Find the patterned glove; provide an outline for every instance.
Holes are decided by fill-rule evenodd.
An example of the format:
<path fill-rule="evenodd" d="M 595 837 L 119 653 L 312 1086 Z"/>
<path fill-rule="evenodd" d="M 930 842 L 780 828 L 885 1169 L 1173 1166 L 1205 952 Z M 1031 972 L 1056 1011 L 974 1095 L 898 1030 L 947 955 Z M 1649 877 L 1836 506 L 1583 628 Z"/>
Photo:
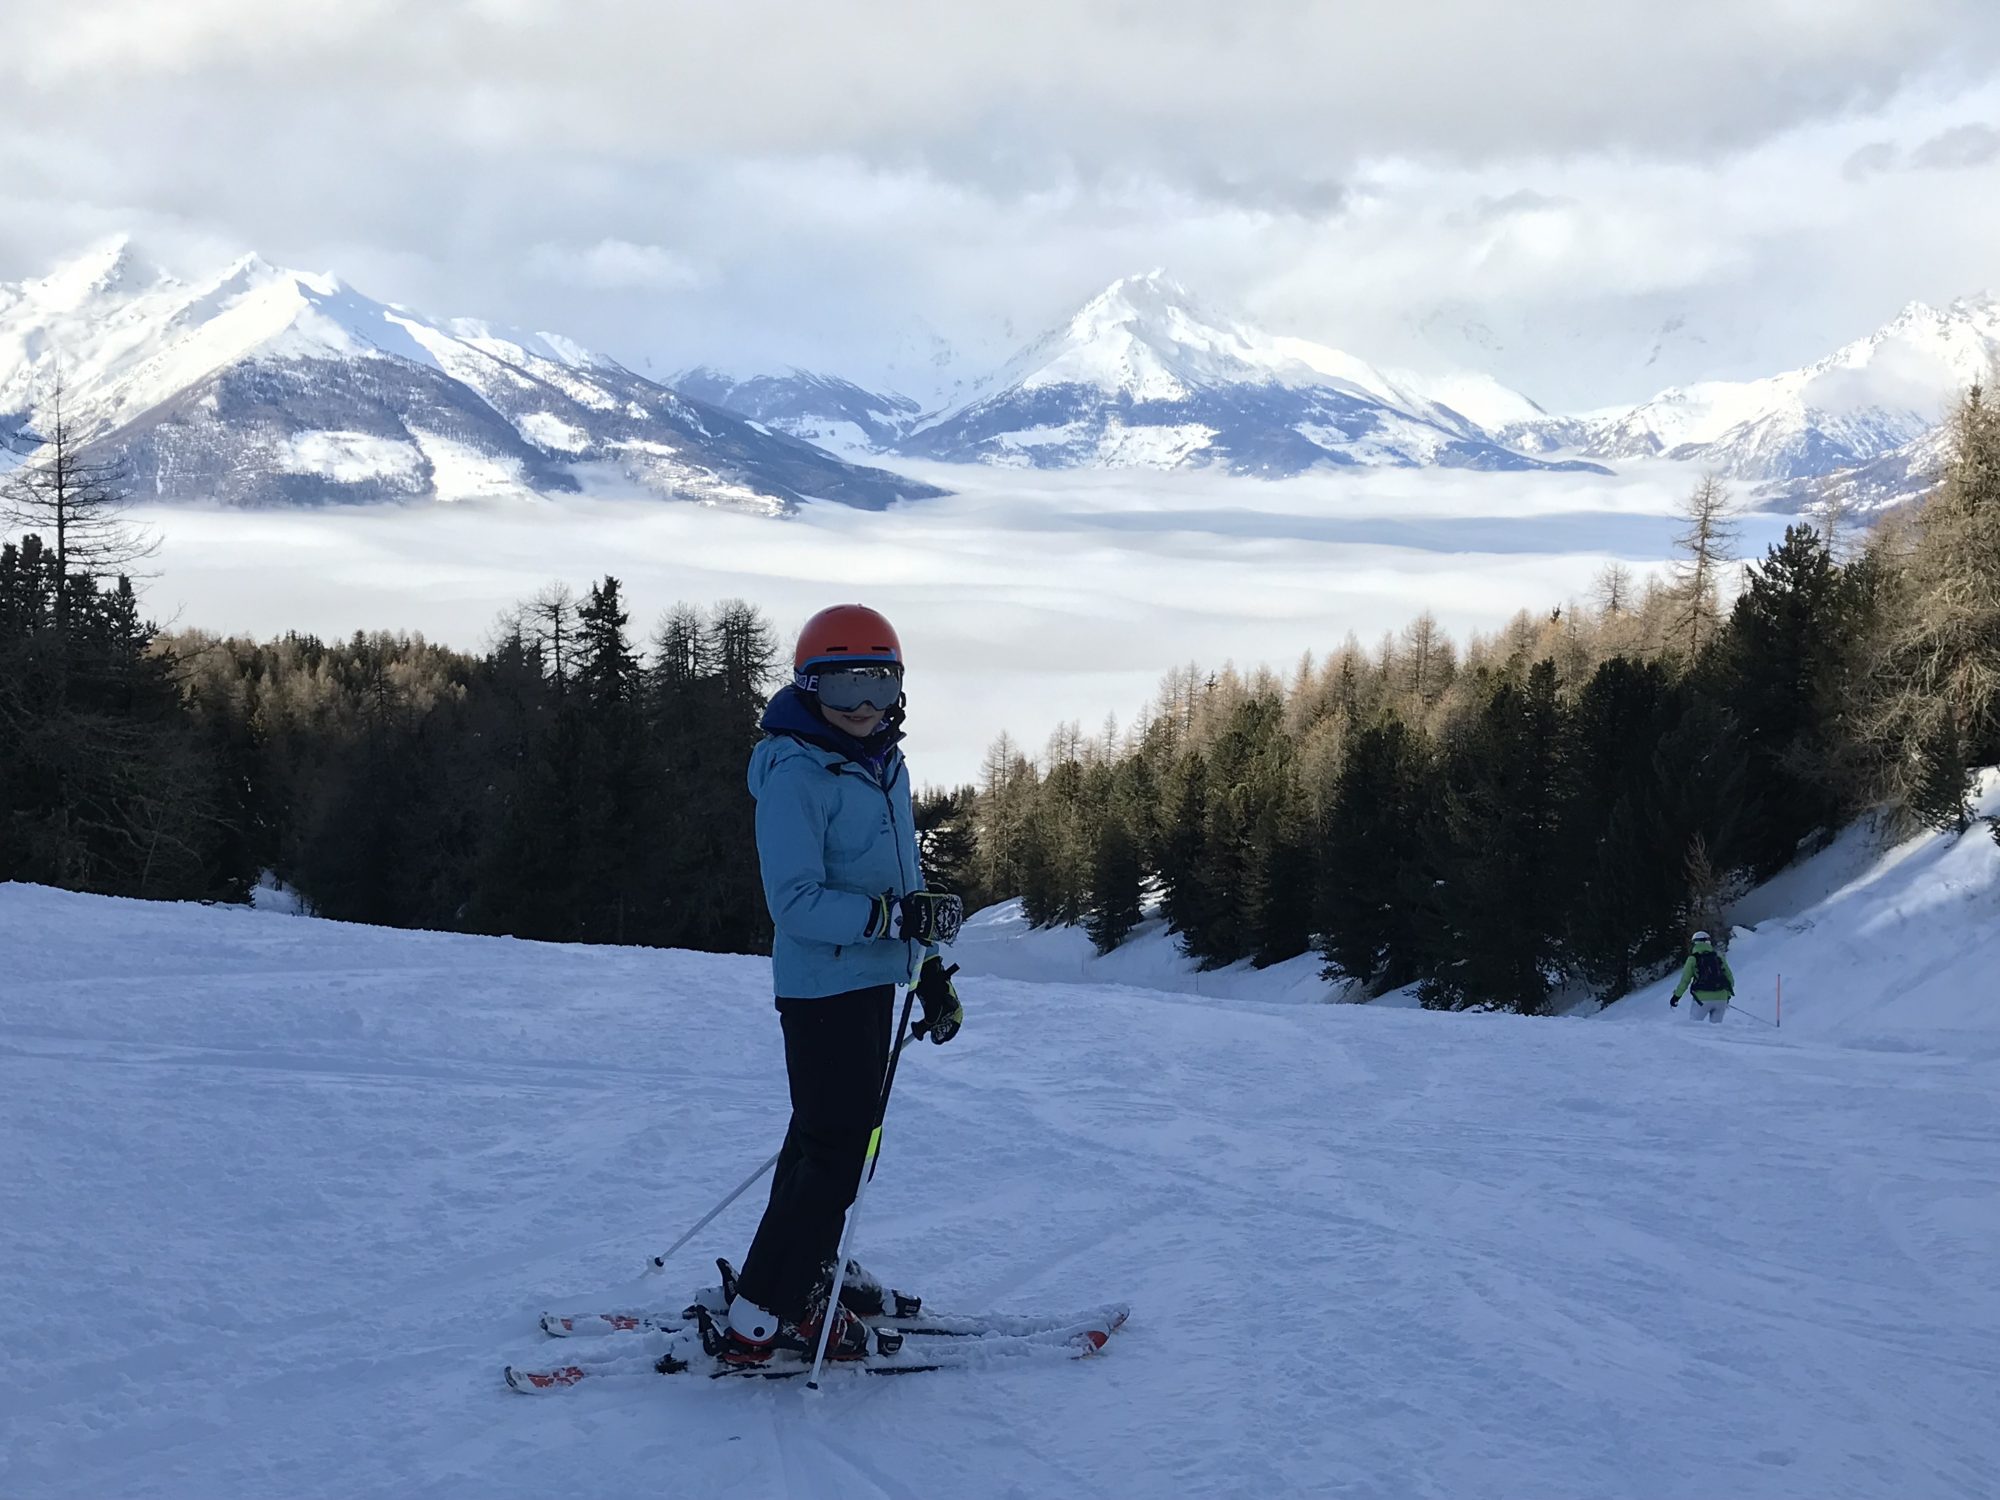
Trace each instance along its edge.
<path fill-rule="evenodd" d="M 926 946 L 947 945 L 956 938 L 962 925 L 963 911 L 961 899 L 955 895 L 925 890 L 909 893 L 899 898 L 891 891 L 876 897 L 864 934 L 865 938 L 893 938 L 899 941 L 913 941 Z"/>

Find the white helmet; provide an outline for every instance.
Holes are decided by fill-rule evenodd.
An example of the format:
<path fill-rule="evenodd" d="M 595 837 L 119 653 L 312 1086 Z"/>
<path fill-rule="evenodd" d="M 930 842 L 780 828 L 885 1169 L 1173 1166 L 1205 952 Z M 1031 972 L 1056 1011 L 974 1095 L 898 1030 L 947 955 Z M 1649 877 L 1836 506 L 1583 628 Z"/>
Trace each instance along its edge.
<path fill-rule="evenodd" d="M 1697 931 L 1693 934 L 1692 941 L 1697 943 L 1711 941 L 1710 935 L 1705 931 Z"/>

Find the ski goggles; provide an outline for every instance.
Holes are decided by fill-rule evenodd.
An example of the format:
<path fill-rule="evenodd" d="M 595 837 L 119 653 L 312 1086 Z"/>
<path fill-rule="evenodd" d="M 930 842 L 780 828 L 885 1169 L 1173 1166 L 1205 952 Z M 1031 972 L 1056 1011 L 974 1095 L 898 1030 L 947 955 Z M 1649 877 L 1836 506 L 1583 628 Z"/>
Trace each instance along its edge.
<path fill-rule="evenodd" d="M 824 667 L 810 674 L 805 687 L 815 694 L 822 706 L 840 712 L 856 712 L 866 707 L 885 712 L 899 703 L 903 690 L 903 672 L 899 665 L 884 663 Z"/>

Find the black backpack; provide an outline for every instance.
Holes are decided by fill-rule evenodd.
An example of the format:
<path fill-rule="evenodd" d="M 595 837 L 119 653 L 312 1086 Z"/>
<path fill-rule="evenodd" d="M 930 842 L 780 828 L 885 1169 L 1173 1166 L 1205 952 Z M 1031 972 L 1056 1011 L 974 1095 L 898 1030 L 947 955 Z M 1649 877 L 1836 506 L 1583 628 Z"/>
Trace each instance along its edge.
<path fill-rule="evenodd" d="M 1695 952 L 1695 976 L 1693 988 L 1697 992 L 1713 993 L 1727 990 L 1729 986 L 1721 955 L 1711 948 Z"/>

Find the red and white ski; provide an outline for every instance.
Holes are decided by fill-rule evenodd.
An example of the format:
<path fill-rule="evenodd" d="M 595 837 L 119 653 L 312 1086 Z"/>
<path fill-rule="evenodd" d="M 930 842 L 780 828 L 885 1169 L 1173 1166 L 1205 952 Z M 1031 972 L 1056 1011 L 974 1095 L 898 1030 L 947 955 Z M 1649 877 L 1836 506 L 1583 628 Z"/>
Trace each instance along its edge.
<path fill-rule="evenodd" d="M 867 1374 L 905 1374 L 972 1368 L 1021 1359 L 1077 1359 L 1096 1355 L 1129 1317 L 1129 1307 L 1115 1303 L 1087 1316 L 1061 1323 L 1018 1317 L 946 1320 L 961 1326 L 957 1331 L 885 1330 L 901 1336 L 894 1352 L 875 1352 L 861 1359 L 830 1363 L 824 1368 Z M 699 1374 L 714 1379 L 790 1379 L 810 1374 L 811 1360 L 784 1354 L 760 1365 L 734 1365 L 709 1355 L 694 1327 L 672 1330 L 621 1330 L 641 1333 L 635 1348 L 620 1340 L 617 1354 L 585 1358 L 539 1371 L 509 1364 L 502 1373 L 509 1387 L 524 1394 L 557 1390 L 588 1382 L 592 1384 L 640 1382 L 656 1375 Z M 1037 1324 L 1031 1331 L 1007 1332 L 1001 1328 Z M 966 1325 L 985 1324 L 976 1332 Z"/>

